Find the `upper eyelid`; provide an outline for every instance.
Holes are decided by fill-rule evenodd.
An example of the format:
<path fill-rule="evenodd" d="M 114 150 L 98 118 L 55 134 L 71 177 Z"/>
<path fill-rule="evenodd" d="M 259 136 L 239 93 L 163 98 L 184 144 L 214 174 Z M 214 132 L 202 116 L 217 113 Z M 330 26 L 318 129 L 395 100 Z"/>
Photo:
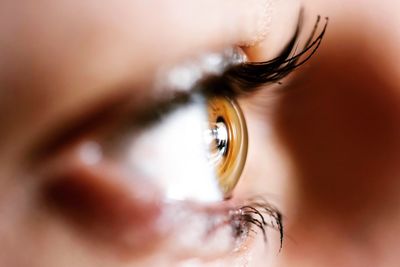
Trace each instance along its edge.
<path fill-rule="evenodd" d="M 133 110 L 137 113 L 136 121 L 143 125 L 142 126 L 160 119 L 159 115 L 165 111 L 171 111 L 190 102 L 191 96 L 198 93 L 207 95 L 208 94 L 214 95 L 218 94 L 233 95 L 237 97 L 252 91 L 262 85 L 272 82 L 277 82 L 306 61 L 313 55 L 318 48 L 321 42 L 327 27 L 328 19 L 319 35 L 315 37 L 316 32 L 320 19 L 318 18 L 313 31 L 305 45 L 303 50 L 292 57 L 288 58 L 297 43 L 301 26 L 302 19 L 302 15 L 300 14 L 298 26 L 291 40 L 281 54 L 274 59 L 266 62 L 248 63 L 244 63 L 230 67 L 220 75 L 206 76 L 195 85 L 195 89 L 187 92 L 176 92 L 174 98 L 159 98 L 158 101 L 153 101 L 143 109 Z M 123 97 L 114 103 L 103 105 L 99 105 L 103 108 L 93 114 L 89 113 L 88 118 L 78 120 L 78 123 L 74 122 L 70 129 L 65 132 L 63 127 L 55 131 L 56 133 L 49 134 L 53 140 L 49 142 L 45 137 L 47 145 L 43 148 L 39 144 L 38 149 L 33 149 L 34 153 L 32 158 L 40 158 L 39 154 L 45 154 L 58 144 L 68 141 L 71 133 L 83 130 L 89 128 L 88 126 L 99 120 L 99 114 L 111 115 L 115 112 L 119 112 L 122 110 L 117 107 L 121 100 L 126 99 L 125 94 Z M 301 55 L 310 52 L 306 59 L 301 60 Z M 104 115 L 100 119 L 105 120 Z M 57 131 L 63 133 L 57 135 Z M 129 113 L 134 114 L 131 110 Z"/>
<path fill-rule="evenodd" d="M 276 82 L 287 75 L 293 70 L 309 59 L 318 48 L 321 42 L 327 27 L 328 19 L 319 35 L 315 37 L 320 18 L 319 16 L 313 30 L 303 50 L 292 57 L 288 58 L 297 43 L 301 26 L 302 19 L 302 15 L 300 14 L 298 26 L 291 40 L 283 51 L 281 55 L 271 61 L 254 63 L 243 63 L 239 65 L 230 67 L 221 75 L 205 77 L 195 87 L 197 90 L 176 93 L 175 97 L 164 99 L 160 98 L 156 101 L 150 102 L 146 109 L 139 109 L 128 112 L 132 114 L 137 113 L 136 121 L 140 124 L 145 125 L 159 119 L 158 115 L 165 111 L 171 111 L 182 105 L 187 104 L 190 100 L 191 96 L 198 93 L 215 95 L 220 94 L 233 95 L 237 97 L 252 91 L 265 83 Z M 61 127 L 48 134 L 44 139 L 45 141 L 34 147 L 32 156 L 28 157 L 30 159 L 40 158 L 39 154 L 45 154 L 61 143 L 66 143 L 74 137 L 73 133 L 82 132 L 101 119 L 103 123 L 107 116 L 114 116 L 111 114 L 121 112 L 120 101 L 126 99 L 125 94 L 123 97 L 114 103 L 108 103 L 100 105 L 101 109 L 89 114 L 85 114 L 84 119 L 80 118 L 77 122 L 73 120 L 72 126 L 66 129 Z M 310 52 L 306 59 L 301 60 L 301 55 Z M 99 118 L 99 114 L 107 115 Z M 129 97 L 134 98 L 131 94 Z"/>
<path fill-rule="evenodd" d="M 27 85 L 31 90 L 21 90 L 20 94 L 25 98 L 33 96 L 31 101 L 20 109 L 22 120 L 13 120 L 14 125 L 29 123 L 30 114 L 37 109 L 37 103 L 41 103 L 40 96 L 46 95 L 46 112 L 41 107 L 37 114 L 43 125 L 52 125 L 61 120 L 68 120 L 68 116 L 80 109 L 86 108 L 84 102 L 95 101 L 119 90 L 120 83 L 147 82 L 159 63 L 172 63 L 192 55 L 194 51 L 217 49 L 236 42 L 241 38 L 239 33 L 231 35 L 223 29 L 240 27 L 234 31 L 242 31 L 250 25 L 239 19 L 240 15 L 220 9 L 221 14 L 229 15 L 228 19 L 219 18 L 225 26 L 208 25 L 206 30 L 202 23 L 194 23 L 197 28 L 190 27 L 191 22 L 184 26 L 186 30 L 178 38 L 174 38 L 174 34 L 178 34 L 179 30 L 167 25 L 168 30 L 157 29 L 148 33 L 158 38 L 145 41 L 157 49 L 149 53 L 143 53 L 144 46 L 136 46 L 140 34 L 136 34 L 134 25 L 139 25 L 141 29 L 148 29 L 141 24 L 152 21 L 156 17 L 143 13 L 135 17 L 136 8 L 125 8 L 117 1 L 105 6 L 97 3 L 95 8 L 89 3 L 85 3 L 79 13 L 71 12 L 74 8 L 63 8 L 59 3 L 47 6 L 34 2 L 33 12 L 29 12 L 29 16 L 24 18 L 24 22 L 35 22 L 26 24 L 29 35 L 20 36 L 18 31 L 11 31 L 12 35 L 3 37 L 22 45 L 6 47 L 11 50 L 4 51 L 4 62 L 11 66 L 21 64 L 27 75 L 22 75 L 17 71 L 10 71 L 9 77 L 10 83 L 9 87 Z M 202 5 L 208 4 L 213 7 L 220 4 L 227 6 L 242 2 L 204 0 L 196 2 Z M 3 109 L 12 109 L 18 98 L 5 102 Z M 207 11 L 213 12 L 219 8 L 213 8 L 196 15 L 202 22 Z M 130 19 L 138 20 L 144 16 L 148 18 L 140 24 L 129 23 Z M 174 44 L 168 49 L 160 49 L 160 43 L 164 45 L 164 41 Z M 16 56 L 21 50 L 25 51 L 21 61 L 16 62 Z M 31 45 L 31 36 L 35 36 L 40 45 Z M 43 131 L 35 132 L 30 137 L 36 140 Z M 21 11 L 29 11 L 30 4 L 21 6 Z M 38 24 L 48 30 L 36 32 Z M 67 7 L 74 7 L 74 2 L 67 2 Z M 17 0 L 11 3 L 12 8 L 19 4 Z M 74 45 L 70 45 L 64 40 L 73 40 Z M 185 5 L 196 1 L 180 1 Z M 83 95 L 84 100 L 78 99 L 77 95 Z M 41 50 L 49 46 L 56 49 Z M 105 13 L 94 14 L 99 9 Z M 12 130 L 7 138 L 12 138 Z M 206 34 L 208 30 L 212 31 L 211 35 Z M 57 34 L 53 34 L 52 30 L 57 30 Z M 47 14 L 54 14 L 48 19 Z M 197 38 L 187 38 L 191 36 L 197 36 Z M 8 13 L 6 7 L 3 12 Z M 190 45 L 184 43 L 189 40 Z M 12 84 L 15 80 L 19 84 Z M 23 133 L 20 138 L 25 138 Z M 276 0 L 266 0 L 272 2 Z"/>
<path fill-rule="evenodd" d="M 119 131 L 126 132 L 126 131 L 139 130 L 152 125 L 163 118 L 162 117 L 179 108 L 188 104 L 192 101 L 192 96 L 198 93 L 194 91 L 184 92 L 178 92 L 171 97 L 170 92 L 166 92 L 157 98 L 148 98 L 139 102 L 135 100 L 135 93 L 131 90 L 127 90 L 122 93 L 112 98 L 106 97 L 95 103 L 90 104 L 89 108 L 70 117 L 66 117 L 45 131 L 28 149 L 28 154 L 26 157 L 26 165 L 31 167 L 41 162 L 60 150 L 75 142 L 84 136 L 92 134 L 97 130 L 104 129 L 107 125 L 111 128 L 105 132 Z"/>
<path fill-rule="evenodd" d="M 65 117 L 62 122 L 53 126 L 50 130 L 45 132 L 29 150 L 33 152 L 28 155 L 28 161 L 37 161 L 61 147 L 75 140 L 76 137 L 95 129 L 97 124 L 105 124 L 110 122 L 110 118 L 114 119 L 113 123 L 117 124 L 116 120 L 122 119 L 124 123 L 118 123 L 123 129 L 135 127 L 138 129 L 151 125 L 160 120 L 166 115 L 182 106 L 186 105 L 192 101 L 194 95 L 204 95 L 208 92 L 212 92 L 213 95 L 217 93 L 215 90 L 209 90 L 206 84 L 210 76 L 203 72 L 203 76 L 192 86 L 190 90 L 175 90 L 171 88 L 160 90 L 153 89 L 149 90 L 143 90 L 144 97 L 140 97 L 140 101 L 136 101 L 136 95 L 135 90 L 132 90 L 132 86 L 126 87 L 125 91 L 112 95 L 112 97 L 106 96 L 99 101 L 88 105 L 90 108 L 74 114 L 70 117 Z M 225 56 L 223 64 L 228 66 L 236 62 L 230 61 L 229 57 Z M 221 81 L 223 76 L 218 76 Z M 142 93 L 141 89 L 138 94 Z M 196 64 L 195 60 L 192 64 Z M 154 94 L 156 90 L 158 94 Z"/>
<path fill-rule="evenodd" d="M 194 96 L 203 93 L 198 90 L 193 90 L 186 92 L 176 92 L 172 98 L 169 91 L 166 96 L 160 96 L 156 99 L 152 98 L 147 100 L 139 106 L 135 100 L 135 95 L 128 91 L 115 99 L 106 99 L 95 104 L 89 109 L 70 117 L 65 118 L 58 124 L 53 126 L 47 131 L 28 149 L 27 166 L 34 166 L 61 149 L 67 146 L 83 136 L 92 133 L 103 126 L 110 124 L 114 125 L 110 131 L 124 132 L 143 129 L 154 124 L 173 111 L 192 102 Z"/>
<path fill-rule="evenodd" d="M 118 90 L 121 83 L 139 83 L 144 79 L 143 83 L 148 81 L 158 64 L 175 62 L 180 59 L 189 57 L 195 51 L 201 51 L 221 48 L 243 39 L 235 34 L 231 35 L 224 28 L 247 28 L 248 24 L 237 18 L 241 16 L 221 9 L 221 13 L 230 15 L 229 19 L 221 19 L 222 26 L 208 25 L 206 30 L 202 23 L 194 23 L 194 27 L 189 27 L 191 23 L 184 25 L 186 31 L 180 33 L 180 38 L 174 38 L 174 34 L 180 31 L 167 26 L 167 31 L 160 29 L 150 32 L 155 39 L 145 41 L 156 48 L 150 53 L 143 53 L 145 46 L 137 46 L 137 40 L 140 36 L 136 34 L 134 24 L 126 20 L 135 19 L 134 13 L 138 10 L 134 8 L 122 8 L 110 3 L 110 10 L 101 5 L 91 9 L 91 4 L 85 3 L 79 13 L 71 12 L 72 8 L 63 8 L 57 4 L 46 6 L 35 3 L 34 11 L 23 21 L 34 22 L 36 18 L 40 26 L 52 26 L 47 30 L 36 33 L 35 23 L 27 23 L 29 36 L 19 36 L 17 32 L 11 32 L 14 36 L 2 36 L 18 42 L 21 46 L 9 46 L 10 51 L 4 51 L 6 56 L 4 62 L 11 65 L 20 64 L 28 75 L 19 75 L 18 71 L 8 73 L 11 83 L 18 80 L 18 84 L 10 84 L 9 87 L 25 85 L 29 86 L 32 90 L 21 90 L 20 94 L 26 98 L 32 96 L 31 101 L 20 109 L 23 117 L 20 121 L 14 120 L 15 124 L 29 123 L 26 119 L 37 107 L 36 103 L 40 103 L 40 96 L 45 95 L 48 102 L 46 107 L 47 111 L 42 113 L 37 113 L 44 125 L 51 125 L 78 110 L 85 108 L 86 104 L 79 104 L 85 101 L 95 101 Z M 201 5 L 216 5 L 233 6 L 235 2 L 227 1 L 202 0 L 197 2 Z M 23 60 L 14 62 L 19 52 L 17 48 L 25 50 Z M 13 107 L 18 99 L 13 99 L 4 103 L 5 109 Z M 207 11 L 213 12 L 218 8 L 213 8 L 196 15 L 203 21 Z M 167 49 L 160 49 L 160 43 L 164 45 L 165 38 L 172 46 Z M 31 36 L 35 36 L 41 45 L 31 46 Z M 139 17 L 148 16 L 144 22 L 154 20 L 154 16 L 149 16 L 144 13 Z M 46 13 L 53 14 L 51 18 L 57 21 L 46 21 Z M 105 12 L 101 14 L 92 14 L 99 8 Z M 29 9 L 31 5 L 21 6 L 22 11 Z M 196 1 L 180 1 L 185 5 Z M 84 100 L 78 99 L 77 95 L 84 95 Z M 64 40 L 73 40 L 73 46 Z M 70 6 L 74 6 L 73 2 L 64 2 Z M 56 49 L 40 50 L 47 47 L 51 47 Z M 58 30 L 58 34 L 53 34 L 52 30 Z M 212 31 L 211 35 L 206 34 L 208 30 Z M 40 132 L 33 135 L 43 135 L 41 130 Z M 17 0 L 11 5 L 18 5 Z M 141 29 L 148 29 L 140 24 Z M 35 139 L 41 137 L 31 135 Z M 187 38 L 191 36 L 198 36 L 195 38 Z M 60 12 L 64 16 L 57 16 Z M 241 0 L 236 3 L 244 3 Z M 76 20 L 71 16 L 77 16 Z M 5 8 L 3 12 L 8 13 Z M 189 41 L 190 45 L 184 42 Z M 90 21 L 90 25 L 85 24 Z"/>
<path fill-rule="evenodd" d="M 148 16 L 154 12 L 154 5 L 147 5 L 145 1 L 134 2 L 125 7 L 117 1 L 107 5 L 98 5 L 94 8 L 89 4 L 82 5 L 79 14 L 70 13 L 75 4 L 69 4 L 65 7 L 61 4 L 46 6 L 34 4 L 33 11 L 26 19 L 27 25 L 53 25 L 48 31 L 40 31 L 32 27 L 28 28 L 31 35 L 24 35 L 18 31 L 11 31 L 13 35 L 10 40 L 18 39 L 19 43 L 30 44 L 30 39 L 32 35 L 36 36 L 41 45 L 33 46 L 22 46 L 28 56 L 24 60 L 23 65 L 30 66 L 32 62 L 35 68 L 43 68 L 37 72 L 53 73 L 55 68 L 58 75 L 53 75 L 53 79 L 57 78 L 61 79 L 66 73 L 68 77 L 68 83 L 73 88 L 101 87 L 105 84 L 112 84 L 122 80 L 130 80 L 134 75 L 139 79 L 154 71 L 155 65 L 177 61 L 193 54 L 193 51 L 200 51 L 216 49 L 242 41 L 246 41 L 246 37 L 242 36 L 241 32 L 251 32 L 257 25 L 253 16 L 258 15 L 247 11 L 253 7 L 248 3 L 266 4 L 277 0 L 245 1 L 249 7 L 245 10 L 239 7 L 244 5 L 243 0 L 225 1 L 202 0 L 200 1 L 180 1 L 179 5 L 182 12 L 177 13 L 170 10 L 176 10 L 169 8 L 161 9 L 169 1 L 159 1 L 161 7 L 157 16 Z M 4 55 L 11 55 L 5 60 L 16 61 L 14 55 L 19 52 L 10 47 L 11 51 L 5 51 Z M 57 38 L 58 34 L 51 33 L 51 29 L 63 33 L 63 38 Z M 74 39 L 74 46 L 65 44 L 68 39 Z M 27 10 L 31 7 L 23 5 L 20 12 Z M 154 17 L 162 17 L 159 22 L 154 22 Z M 46 47 L 56 47 L 47 51 L 41 50 Z M 45 13 L 57 14 L 48 18 Z M 80 80 L 82 74 L 86 75 L 84 81 Z M 138 36 L 143 32 L 143 28 L 147 28 L 145 34 Z M 143 52 L 152 49 L 151 53 Z M 93 60 L 93 64 L 85 64 Z M 15 27 L 20 27 L 17 21 Z M 108 45 L 109 39 L 113 45 Z M 136 6 L 145 6 L 140 9 Z M 207 20 L 203 21 L 206 14 Z M 78 87 L 78 83 L 84 83 Z M 179 13 L 185 14 L 180 17 Z M 96 14 L 96 10 L 101 12 Z M 147 26 L 142 27 L 143 23 Z M 92 54 L 96 56 L 91 58 Z"/>

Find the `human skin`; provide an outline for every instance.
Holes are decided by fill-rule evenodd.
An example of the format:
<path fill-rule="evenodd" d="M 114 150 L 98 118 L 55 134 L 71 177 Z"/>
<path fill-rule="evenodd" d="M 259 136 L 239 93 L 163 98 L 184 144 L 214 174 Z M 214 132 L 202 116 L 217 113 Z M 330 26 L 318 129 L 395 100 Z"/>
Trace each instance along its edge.
<path fill-rule="evenodd" d="M 272 266 L 397 266 L 399 259 L 396 253 L 399 216 L 399 168 L 400 104 L 400 68 L 396 64 L 400 58 L 398 47 L 400 36 L 396 2 L 352 1 L 280 1 L 276 0 L 265 39 L 257 45 L 244 48 L 252 61 L 262 61 L 275 57 L 292 33 L 300 6 L 304 7 L 307 20 L 305 31 L 317 13 L 330 18 L 328 32 L 317 55 L 287 82 L 289 89 L 280 95 L 273 94 L 266 88 L 257 95 L 240 101 L 248 120 L 251 142 L 258 147 L 250 146 L 248 164 L 237 189 L 240 195 L 263 193 L 273 195 L 285 218 L 286 237 L 281 254 L 254 247 L 254 260 L 249 266 L 264 266 L 266 260 Z M 261 16 L 258 7 L 266 1 L 153 1 L 144 3 L 123 1 L 111 3 L 58 1 L 1 1 L 0 6 L 0 196 L 0 266 L 123 266 L 154 265 L 152 258 L 164 248 L 143 252 L 139 262 L 137 255 L 129 256 L 108 244 L 85 242 L 92 237 L 75 231 L 63 220 L 46 210 L 38 209 L 42 180 L 31 180 L 23 163 L 33 146 L 44 134 L 64 120 L 79 115 L 103 99 L 118 95 L 120 91 L 133 90 L 138 100 L 146 100 L 151 91 L 149 86 L 159 66 L 173 64 L 202 52 L 217 50 L 232 45 L 252 42 L 257 36 L 257 16 Z M 268 250 L 276 249 L 273 244 Z"/>
<path fill-rule="evenodd" d="M 291 157 L 296 179 L 289 181 L 295 183 L 291 204 L 292 213 L 288 217 L 288 233 L 295 241 L 287 241 L 283 266 L 396 266 L 399 260 L 395 251 L 398 246 L 399 204 L 399 132 L 400 68 L 396 62 L 400 56 L 398 46 L 400 42 L 399 20 L 394 11 L 399 9 L 399 3 L 395 1 L 366 1 L 362 3 L 355 1 L 307 1 L 312 11 L 330 15 L 330 27 L 324 45 L 301 79 L 293 89 L 293 94 L 289 93 L 281 99 L 276 112 L 276 126 L 280 137 Z"/>

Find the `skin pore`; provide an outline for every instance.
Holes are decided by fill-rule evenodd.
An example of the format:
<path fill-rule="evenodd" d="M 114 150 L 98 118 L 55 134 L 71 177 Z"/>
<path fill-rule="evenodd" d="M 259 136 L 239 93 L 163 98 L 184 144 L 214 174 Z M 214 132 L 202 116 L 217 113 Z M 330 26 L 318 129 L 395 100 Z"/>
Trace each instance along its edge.
<path fill-rule="evenodd" d="M 115 98 L 132 89 L 136 103 L 150 101 L 152 91 L 151 85 L 158 67 L 172 65 L 203 52 L 216 51 L 235 44 L 251 44 L 262 36 L 263 40 L 254 46 L 246 46 L 245 50 L 251 61 L 264 61 L 276 56 L 293 33 L 301 6 L 305 11 L 305 32 L 309 30 L 317 14 L 330 17 L 330 24 L 323 44 L 313 59 L 282 85 L 272 86 L 278 90 L 263 90 L 239 101 L 246 116 L 251 138 L 247 166 L 237 188 L 237 196 L 264 194 L 283 211 L 286 231 L 283 251 L 278 254 L 278 237 L 273 231 L 266 246 L 260 240 L 248 248 L 253 260 L 249 262 L 233 262 L 239 266 L 366 266 L 397 266 L 399 259 L 396 253 L 399 228 L 399 166 L 400 150 L 399 135 L 400 69 L 396 64 L 400 58 L 398 47 L 400 36 L 396 1 L 365 1 L 281 0 L 216 1 L 212 0 L 190 1 L 121 1 L 100 3 L 96 1 L 19 1 L 5 0 L 0 2 L 0 237 L 0 266 L 7 266 L 178 266 L 178 261 L 154 262 L 156 255 L 167 249 L 162 244 L 155 248 L 150 246 L 137 254 L 126 256 L 125 251 L 108 240 L 91 242 L 89 236 L 70 227 L 69 222 L 40 207 L 40 189 L 45 181 L 33 178 L 24 164 L 30 151 L 50 130 L 71 119 L 82 116 L 106 99 Z M 95 183 L 86 186 L 107 193 L 108 198 L 117 198 L 127 192 L 123 188 L 103 187 Z M 209 265 L 235 266 L 226 258 L 203 263 Z M 143 214 L 143 220 L 151 220 L 151 214 Z"/>

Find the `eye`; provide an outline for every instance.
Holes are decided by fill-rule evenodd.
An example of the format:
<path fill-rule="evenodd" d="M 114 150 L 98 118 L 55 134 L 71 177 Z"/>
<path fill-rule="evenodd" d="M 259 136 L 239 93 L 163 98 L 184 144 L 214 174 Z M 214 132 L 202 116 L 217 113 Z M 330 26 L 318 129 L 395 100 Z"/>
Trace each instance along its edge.
<path fill-rule="evenodd" d="M 211 163 L 215 166 L 219 185 L 223 193 L 225 198 L 231 197 L 233 190 L 238 182 L 243 170 L 246 160 L 248 145 L 248 136 L 245 118 L 237 102 L 232 98 L 224 96 L 214 96 L 207 99 L 207 104 L 210 127 L 209 133 L 212 141 L 210 148 L 211 152 L 210 159 Z"/>
<path fill-rule="evenodd" d="M 176 71 L 170 78 L 180 75 L 179 83 L 175 85 L 175 91 L 167 90 L 169 86 L 164 84 L 164 95 L 137 97 L 131 91 L 114 102 L 108 101 L 87 118 L 72 118 L 73 126 L 66 123 L 55 133 L 50 133 L 43 148 L 40 143 L 38 152 L 34 149 L 33 158 L 44 164 L 37 173 L 43 180 L 43 201 L 55 214 L 60 215 L 96 243 L 111 247 L 118 244 L 130 253 L 156 250 L 161 239 L 176 249 L 173 254 L 179 258 L 183 252 L 191 257 L 197 257 L 226 254 L 247 247 L 247 241 L 253 232 L 262 232 L 265 239 L 267 226 L 279 230 L 281 245 L 283 234 L 282 217 L 279 211 L 266 201 L 252 198 L 238 199 L 233 192 L 245 167 L 249 138 L 245 118 L 236 99 L 244 94 L 253 92 L 263 85 L 277 81 L 305 62 L 318 48 L 326 28 L 326 23 L 322 32 L 316 36 L 316 29 L 301 53 L 289 57 L 296 46 L 299 29 L 280 57 L 267 62 L 253 63 L 238 63 L 232 54 L 206 60 L 207 64 L 214 62 L 216 66 L 207 65 L 205 69 L 189 63 L 189 79 L 183 79 L 185 72 Z M 309 53 L 305 60 L 300 57 Z M 193 84 L 193 76 L 198 80 Z"/>
<path fill-rule="evenodd" d="M 230 198 L 243 170 L 245 164 L 247 153 L 248 136 L 245 119 L 238 104 L 235 99 L 227 96 L 195 94 L 188 99 L 168 114 L 163 113 L 162 117 L 149 127 L 147 127 L 138 134 L 132 134 L 133 138 L 120 147 L 125 147 L 129 149 L 121 155 L 125 160 L 126 166 L 134 172 L 146 177 L 163 190 L 168 199 L 181 200 L 191 200 L 203 202 L 212 202 Z"/>
<path fill-rule="evenodd" d="M 185 255 L 196 256 L 204 254 L 206 249 L 209 256 L 228 253 L 234 250 L 240 250 L 249 237 L 252 222 L 251 209 L 241 210 L 242 202 L 223 201 L 234 196 L 233 191 L 241 175 L 247 155 L 247 131 L 244 117 L 236 100 L 227 96 L 203 94 L 196 92 L 182 98 L 178 96 L 168 100 L 168 104 L 157 104 L 158 109 L 151 108 L 153 115 L 132 117 L 123 112 L 123 119 L 110 115 L 113 124 L 84 134 L 51 155 L 55 160 L 47 163 L 43 176 L 47 177 L 44 192 L 46 204 L 92 240 L 96 242 L 102 241 L 117 247 L 128 248 L 128 254 L 132 251 L 140 251 L 141 247 L 150 247 L 161 240 L 169 240 L 171 247 L 178 248 L 174 255 L 185 251 Z M 202 247 L 198 242 L 208 243 L 208 247 Z M 133 125 L 127 127 L 127 118 Z M 143 235 L 148 237 L 142 242 Z"/>

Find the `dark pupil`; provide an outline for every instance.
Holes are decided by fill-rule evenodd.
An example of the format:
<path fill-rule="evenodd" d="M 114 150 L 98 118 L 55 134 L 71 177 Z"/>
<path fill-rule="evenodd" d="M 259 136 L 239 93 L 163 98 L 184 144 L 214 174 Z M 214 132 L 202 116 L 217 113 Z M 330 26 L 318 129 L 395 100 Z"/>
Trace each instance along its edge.
<path fill-rule="evenodd" d="M 223 117 L 218 117 L 216 122 L 215 135 L 215 139 L 217 147 L 219 151 L 223 152 L 223 155 L 226 155 L 228 150 L 228 145 L 229 141 L 228 134 L 228 129 L 224 120 Z"/>

